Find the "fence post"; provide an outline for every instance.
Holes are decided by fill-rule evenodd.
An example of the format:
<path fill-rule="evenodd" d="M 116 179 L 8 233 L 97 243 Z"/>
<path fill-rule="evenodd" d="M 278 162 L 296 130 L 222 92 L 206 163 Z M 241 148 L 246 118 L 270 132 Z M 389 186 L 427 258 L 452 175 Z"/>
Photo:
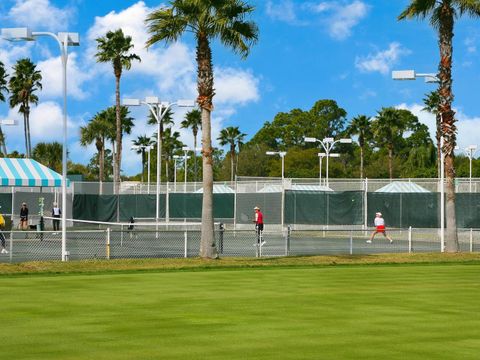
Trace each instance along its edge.
<path fill-rule="evenodd" d="M 106 231 L 106 256 L 107 260 L 110 260 L 110 242 L 111 236 L 110 238 L 111 230 L 109 226 Z"/>
<path fill-rule="evenodd" d="M 120 246 L 123 247 L 124 232 L 124 228 L 123 225 L 124 224 L 120 225 L 121 235 L 121 239 L 120 237 L 121 243 L 120 241 Z"/>
<path fill-rule="evenodd" d="M 470 232 L 470 252 L 473 252 L 473 230 L 471 227 Z"/>
<path fill-rule="evenodd" d="M 408 233 L 408 249 L 409 255 L 412 251 L 412 228 L 410 225 Z"/>
<path fill-rule="evenodd" d="M 353 230 L 351 230 L 350 235 L 350 247 L 349 251 L 350 255 L 353 255 Z"/>
<path fill-rule="evenodd" d="M 188 232 L 186 229 L 184 232 L 184 258 L 187 258 L 188 256 Z"/>
<path fill-rule="evenodd" d="M 286 237 L 286 243 L 285 256 L 289 256 L 290 250 L 290 243 L 291 229 L 291 225 L 289 225 L 287 226 Z"/>
<path fill-rule="evenodd" d="M 219 226 L 219 246 L 220 254 L 223 254 L 223 245 L 224 239 L 225 225 L 224 223 L 220 223 Z"/>
<path fill-rule="evenodd" d="M 13 232 L 11 229 L 10 234 L 9 251 L 9 260 L 10 264 L 12 262 L 12 258 L 13 254 L 12 255 L 13 249 Z M 12 222 L 12 226 L 13 228 L 13 224 Z M 12 212 L 13 214 L 13 211 Z"/>

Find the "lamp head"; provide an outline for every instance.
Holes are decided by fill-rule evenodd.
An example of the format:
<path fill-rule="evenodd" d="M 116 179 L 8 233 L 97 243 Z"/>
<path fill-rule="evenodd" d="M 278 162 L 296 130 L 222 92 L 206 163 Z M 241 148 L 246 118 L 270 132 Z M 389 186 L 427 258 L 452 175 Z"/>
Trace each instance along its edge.
<path fill-rule="evenodd" d="M 275 155 L 278 153 L 273 151 L 272 151 L 268 151 L 267 150 L 266 155 Z"/>
<path fill-rule="evenodd" d="M 141 104 L 140 100 L 138 99 L 127 98 L 122 100 L 122 105 L 127 106 L 140 106 Z"/>
<path fill-rule="evenodd" d="M 340 157 L 340 154 L 338 153 L 331 153 L 330 152 L 329 157 L 337 158 Z"/>
<path fill-rule="evenodd" d="M 344 139 L 340 139 L 340 143 L 350 144 L 352 143 L 352 139 L 350 138 L 342 138 Z"/>
<path fill-rule="evenodd" d="M 304 141 L 307 142 L 313 143 L 318 141 L 319 140 L 313 137 L 304 137 Z"/>
<path fill-rule="evenodd" d="M 195 105 L 195 101 L 190 99 L 179 99 L 181 100 L 177 100 L 177 106 L 180 107 L 194 107 Z"/>
<path fill-rule="evenodd" d="M 323 142 L 326 143 L 332 143 L 334 142 L 334 138 L 332 137 L 327 137 L 323 139 Z"/>
<path fill-rule="evenodd" d="M 34 41 L 35 39 L 33 35 L 31 30 L 27 27 L 22 27 L 24 28 L 4 28 L 1 30 L 1 34 L 3 38 L 9 41 Z"/>
<path fill-rule="evenodd" d="M 186 151 L 190 151 L 190 148 L 187 146 L 185 146 L 181 148 L 183 149 L 181 150 Z"/>
<path fill-rule="evenodd" d="M 321 152 L 323 153 L 318 153 L 318 157 L 321 157 L 322 158 L 326 156 L 326 153 L 325 153 Z"/>
<path fill-rule="evenodd" d="M 414 80 L 416 79 L 416 75 L 414 70 L 401 70 L 397 71 L 392 71 L 392 79 L 395 80 Z"/>
<path fill-rule="evenodd" d="M 68 47 L 69 46 L 79 46 L 80 44 L 79 34 L 78 33 L 68 32 L 59 32 L 58 35 L 59 40 L 63 43 L 66 43 Z"/>
<path fill-rule="evenodd" d="M 149 96 L 145 98 L 145 102 L 148 104 L 152 105 L 156 105 L 160 102 L 158 97 L 153 96 Z"/>

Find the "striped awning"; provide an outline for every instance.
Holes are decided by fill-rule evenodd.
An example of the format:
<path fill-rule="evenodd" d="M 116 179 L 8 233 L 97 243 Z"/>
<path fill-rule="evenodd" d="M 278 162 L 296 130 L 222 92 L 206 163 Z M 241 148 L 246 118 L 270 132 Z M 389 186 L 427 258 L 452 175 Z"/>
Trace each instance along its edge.
<path fill-rule="evenodd" d="M 428 193 L 431 192 L 421 186 L 413 182 L 407 182 L 397 181 L 384 186 L 381 188 L 375 191 L 376 192 L 393 193 Z"/>
<path fill-rule="evenodd" d="M 0 158 L 0 174 L 1 186 L 13 186 L 36 187 L 61 187 L 62 179 L 61 175 L 34 160 L 30 159 Z M 67 180 L 67 187 L 69 182 Z"/>

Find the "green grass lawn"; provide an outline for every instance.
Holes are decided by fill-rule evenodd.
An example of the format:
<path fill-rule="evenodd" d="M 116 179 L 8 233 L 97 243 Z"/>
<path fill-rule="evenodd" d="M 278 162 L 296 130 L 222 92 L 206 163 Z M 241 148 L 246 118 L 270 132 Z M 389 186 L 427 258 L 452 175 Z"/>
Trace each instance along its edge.
<path fill-rule="evenodd" d="M 480 264 L 443 264 L 363 265 L 293 267 L 241 268 L 210 270 L 75 274 L 4 275 L 0 277 L 1 308 L 0 313 L 0 359 L 290 359 L 478 359 L 480 352 Z"/>

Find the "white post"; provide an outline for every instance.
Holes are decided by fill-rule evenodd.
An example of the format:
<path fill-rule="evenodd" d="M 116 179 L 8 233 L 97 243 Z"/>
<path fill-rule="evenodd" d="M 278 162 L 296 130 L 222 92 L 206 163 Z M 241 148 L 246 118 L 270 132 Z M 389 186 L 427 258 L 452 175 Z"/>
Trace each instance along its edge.
<path fill-rule="evenodd" d="M 325 148 L 326 154 L 326 186 L 329 187 L 329 153 L 330 149 L 328 143 L 327 144 Z"/>
<path fill-rule="evenodd" d="M 408 235 L 408 252 L 411 253 L 412 251 L 412 228 L 410 225 Z"/>
<path fill-rule="evenodd" d="M 281 155 L 282 167 L 282 189 L 281 208 L 281 228 L 283 231 L 284 223 L 284 214 L 285 208 L 284 210 L 285 204 L 285 188 L 284 169 L 284 163 L 285 155 L 283 154 L 279 154 Z"/>
<path fill-rule="evenodd" d="M 186 193 L 187 185 L 187 150 L 185 150 L 184 163 L 185 176 L 184 183 L 184 193 Z"/>
<path fill-rule="evenodd" d="M 351 231 L 350 236 L 350 255 L 353 255 L 353 231 Z"/>
<path fill-rule="evenodd" d="M 471 227 L 470 232 L 470 252 L 473 252 L 473 230 Z"/>
<path fill-rule="evenodd" d="M 184 232 L 184 258 L 187 258 L 188 256 L 188 232 L 186 229 Z"/>
<path fill-rule="evenodd" d="M 110 260 L 110 247 L 111 231 L 110 227 L 108 227 L 106 233 L 106 259 L 109 260 Z"/>
<path fill-rule="evenodd" d="M 148 189 L 147 193 L 150 194 L 150 153 L 151 149 L 149 145 L 148 153 L 148 157 L 147 164 L 148 162 L 147 169 L 148 173 L 147 177 L 148 177 L 147 181 L 148 185 Z"/>
<path fill-rule="evenodd" d="M 156 185 L 156 222 L 160 221 L 159 220 L 159 211 L 160 187 L 161 165 L 160 159 L 161 155 L 161 149 L 160 128 L 160 124 L 161 120 L 157 117 L 157 165 L 156 174 L 157 178 Z"/>
<path fill-rule="evenodd" d="M 444 143 L 444 139 L 442 135 L 440 143 L 441 157 L 441 168 L 440 172 L 441 177 L 440 179 L 441 197 L 440 201 L 441 211 L 440 210 L 441 216 L 441 222 L 440 236 L 441 240 L 441 252 L 443 253 L 445 250 L 445 230 L 444 232 L 445 226 L 445 215 L 444 182 L 444 164 L 445 158 L 443 148 Z"/>

